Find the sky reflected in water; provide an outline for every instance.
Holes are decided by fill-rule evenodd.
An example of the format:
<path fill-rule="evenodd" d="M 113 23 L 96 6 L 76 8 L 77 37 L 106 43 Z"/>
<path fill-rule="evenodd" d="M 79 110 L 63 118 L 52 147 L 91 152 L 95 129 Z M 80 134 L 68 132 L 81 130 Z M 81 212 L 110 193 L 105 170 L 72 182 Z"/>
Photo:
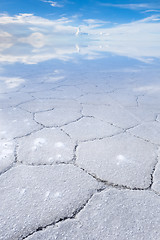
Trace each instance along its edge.
<path fill-rule="evenodd" d="M 101 67 L 109 64 L 108 70 L 116 67 L 121 68 L 123 61 L 125 69 L 129 65 L 134 68 L 143 65 L 159 65 L 160 51 L 160 4 L 156 1 L 137 2 L 123 1 L 119 2 L 107 1 L 82 1 L 81 4 L 77 1 L 73 2 L 65 1 L 53 1 L 44 0 L 40 1 L 31 2 L 30 11 L 27 4 L 17 1 L 15 3 L 6 1 L 1 1 L 0 28 L 0 71 L 1 75 L 0 80 L 5 81 L 8 87 L 13 88 L 25 82 L 24 77 L 35 76 L 40 77 L 41 69 L 47 69 L 41 76 L 46 74 L 46 79 L 48 75 L 53 75 L 55 81 L 64 79 L 64 69 L 68 67 L 72 69 L 72 64 L 86 65 L 87 61 L 91 68 L 96 65 L 98 71 Z M 58 64 L 58 70 L 46 67 L 48 62 L 48 66 Z M 97 61 L 97 66 L 94 62 Z"/>

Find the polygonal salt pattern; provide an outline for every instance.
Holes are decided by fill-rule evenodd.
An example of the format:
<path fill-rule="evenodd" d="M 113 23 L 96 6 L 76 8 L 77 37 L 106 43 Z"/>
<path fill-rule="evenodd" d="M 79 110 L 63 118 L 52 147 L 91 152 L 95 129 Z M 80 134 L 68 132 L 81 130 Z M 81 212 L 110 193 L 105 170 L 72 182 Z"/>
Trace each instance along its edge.
<path fill-rule="evenodd" d="M 154 107 L 143 106 L 139 105 L 141 106 L 133 107 L 127 107 L 126 109 L 136 117 L 140 123 L 144 122 L 148 122 L 153 121 L 156 119 L 157 113 L 157 109 L 153 108 Z"/>
<path fill-rule="evenodd" d="M 83 93 L 88 94 L 99 94 L 108 93 L 113 91 L 113 88 L 102 82 L 102 83 L 99 82 L 98 84 L 90 82 L 84 84 L 82 84 L 77 87 L 80 89 L 81 89 Z M 85 98 L 81 98 L 79 99 L 83 99 Z"/>
<path fill-rule="evenodd" d="M 26 93 L 17 92 L 15 93 L 1 94 L 0 97 L 0 109 L 9 108 L 9 107 L 13 107 L 20 104 L 21 103 L 29 101 L 33 99 L 33 97 Z"/>
<path fill-rule="evenodd" d="M 47 112 L 40 112 L 35 114 L 35 120 L 40 123 L 46 126 L 59 126 L 70 123 L 70 122 L 75 121 L 82 116 L 81 111 L 81 106 L 76 101 L 72 100 L 57 100 L 57 102 L 55 102 L 55 109 L 52 110 Z"/>
<path fill-rule="evenodd" d="M 2 77 L 0 85 L 0 207 L 0 240 L 51 240 L 56 239 L 91 240 L 96 239 L 105 240 L 160 240 L 160 196 L 160 155 L 158 150 L 160 130 L 160 96 L 159 71 L 148 63 L 147 68 L 142 66 L 129 66 L 130 60 L 125 67 L 108 64 L 104 61 L 79 61 L 78 64 L 58 61 L 54 61 L 54 67 L 52 61 L 35 65 L 16 65 L 0 68 L 2 75 L 6 74 L 14 77 Z"/>
<path fill-rule="evenodd" d="M 60 90 L 59 92 L 59 90 L 55 88 L 54 90 L 54 88 L 52 89 L 40 91 L 37 91 L 36 93 L 36 91 L 31 93 L 32 96 L 37 99 L 55 99 L 55 94 L 58 92 L 62 93 L 61 92 Z"/>
<path fill-rule="evenodd" d="M 83 94 L 83 92 L 79 87 L 73 86 L 61 86 L 56 89 L 59 90 L 55 92 L 54 95 L 55 98 L 70 99 L 75 99 L 79 97 Z"/>
<path fill-rule="evenodd" d="M 68 240 L 72 239 L 89 240 L 97 239 L 102 240 L 121 240 L 119 239 L 128 240 L 135 240 L 139 239 L 148 240 L 156 240 L 160 239 L 160 231 L 159 227 L 160 223 L 160 199 L 157 195 L 152 192 L 147 191 L 117 190 L 114 189 L 110 190 L 106 190 L 100 193 L 94 195 L 83 210 L 77 215 L 75 219 L 68 219 L 62 222 L 60 222 L 54 226 L 50 226 L 43 230 L 35 233 L 31 236 L 25 240 L 50 240 L 55 239 L 59 240 L 63 239 Z"/>
<path fill-rule="evenodd" d="M 123 106 L 130 107 L 136 107 L 137 105 L 137 96 L 132 92 L 134 91 L 130 91 L 129 89 L 119 89 L 121 90 L 116 90 L 108 95 L 116 101 Z"/>
<path fill-rule="evenodd" d="M 0 201 L 1 205 L 0 224 L 0 239 L 2 240 L 21 239 L 42 227 L 58 221 L 61 219 L 72 216 L 75 211 L 83 207 L 83 206 L 100 185 L 95 180 L 81 170 L 71 165 L 57 165 L 55 166 L 19 166 L 11 169 L 0 177 Z"/>
<path fill-rule="evenodd" d="M 90 94 L 85 94 L 78 98 L 77 100 L 81 103 L 85 104 L 98 105 L 114 105 L 116 103 L 114 99 L 110 97 L 110 95 L 106 93 L 102 93 L 98 94 L 88 93 Z"/>
<path fill-rule="evenodd" d="M 97 119 L 89 117 L 85 117 L 87 118 L 83 118 L 76 122 L 70 124 L 63 127 L 62 128 L 65 132 L 69 134 L 71 137 L 72 138 L 76 140 L 81 141 L 89 140 L 97 138 L 102 138 L 108 136 L 109 136 L 122 132 L 122 129 L 115 127 L 111 125 L 104 121 Z"/>
<path fill-rule="evenodd" d="M 73 159 L 73 152 L 75 144 L 68 136 L 59 129 L 49 128 L 51 129 L 42 129 L 42 130 L 25 137 L 18 140 L 17 156 L 17 160 L 26 164 L 31 164 L 35 165 L 42 164 L 51 164 L 56 163 L 63 162 L 67 163 Z"/>
<path fill-rule="evenodd" d="M 83 92 L 77 87 L 73 86 L 60 86 L 55 89 L 50 91 L 49 92 L 47 97 L 47 93 L 48 92 L 44 92 L 43 95 L 41 92 L 37 92 L 32 94 L 35 98 L 48 98 L 48 97 L 58 99 L 75 99 L 81 96 Z"/>
<path fill-rule="evenodd" d="M 32 96 L 34 92 L 35 93 L 39 93 L 41 96 L 41 98 L 44 92 L 45 94 L 48 90 L 50 92 L 55 87 L 57 87 L 53 85 L 55 84 L 46 84 L 38 82 L 37 83 L 32 81 L 29 77 L 30 82 L 25 85 L 21 90 L 21 92 L 26 92 L 31 94 Z M 33 75 L 32 76 L 33 78 Z"/>
<path fill-rule="evenodd" d="M 152 143 L 160 145 L 160 123 L 158 122 L 147 122 L 149 123 L 144 123 L 134 128 L 129 130 L 130 133 L 146 140 L 151 142 Z"/>
<path fill-rule="evenodd" d="M 139 104 L 144 106 L 153 107 L 157 107 L 157 110 L 158 108 L 160 112 L 160 105 L 159 107 L 160 99 L 160 92 L 158 91 L 159 92 L 154 92 L 151 94 L 146 94 L 143 96 L 139 98 Z"/>
<path fill-rule="evenodd" d="M 13 141 L 1 140 L 0 141 L 0 173 L 1 173 L 7 170 L 11 167 L 15 160 L 15 143 Z"/>
<path fill-rule="evenodd" d="M 53 99 L 36 99 L 30 102 L 24 103 L 18 106 L 21 108 L 25 110 L 33 113 L 38 112 L 50 110 L 52 110 L 54 107 L 55 106 L 54 101 Z"/>
<path fill-rule="evenodd" d="M 37 130 L 41 128 L 33 119 L 33 118 L 32 114 L 29 113 L 18 108 L 11 108 L 9 109 L 1 110 L 0 113 L 0 139 L 11 139 L 23 136 L 30 133 L 31 132 Z"/>
<path fill-rule="evenodd" d="M 117 104 L 113 104 L 106 106 L 102 105 L 98 106 L 99 107 L 93 105 L 83 104 L 83 114 L 86 116 L 93 116 L 98 119 L 100 119 L 115 125 L 124 129 L 129 128 L 135 126 L 139 124 L 139 118 L 138 118 L 128 110 L 121 105 Z"/>
<path fill-rule="evenodd" d="M 124 133 L 119 135 L 100 140 L 91 141 L 91 142 L 80 143 L 77 148 L 77 164 L 84 169 L 98 178 L 102 180 L 110 183 L 114 185 L 125 186 L 129 188 L 148 188 L 151 183 L 151 174 L 153 170 L 156 160 L 157 148 L 151 144 L 128 134 Z"/>

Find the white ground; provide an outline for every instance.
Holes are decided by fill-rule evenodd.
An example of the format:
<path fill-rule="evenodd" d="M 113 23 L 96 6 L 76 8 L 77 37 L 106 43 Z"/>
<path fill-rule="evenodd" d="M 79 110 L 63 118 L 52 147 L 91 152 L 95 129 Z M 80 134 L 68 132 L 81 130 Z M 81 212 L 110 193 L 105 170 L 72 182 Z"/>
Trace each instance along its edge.
<path fill-rule="evenodd" d="M 142 68 L 141 71 L 107 72 L 91 72 L 84 71 L 82 76 L 75 75 L 73 70 L 70 74 L 71 78 L 61 80 L 57 82 L 25 83 L 23 87 L 1 91 L 0 100 L 0 240 L 51 240 L 55 239 L 80 240 L 138 240 L 160 240 L 160 156 L 160 74 L 159 70 L 151 79 L 152 73 Z"/>

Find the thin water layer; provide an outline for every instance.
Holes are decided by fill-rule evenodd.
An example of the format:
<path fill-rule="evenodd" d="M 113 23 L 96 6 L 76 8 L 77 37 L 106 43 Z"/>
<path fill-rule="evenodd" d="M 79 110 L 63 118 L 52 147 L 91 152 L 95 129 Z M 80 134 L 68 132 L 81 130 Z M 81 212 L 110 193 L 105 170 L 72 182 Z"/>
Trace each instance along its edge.
<path fill-rule="evenodd" d="M 6 3 L 2 0 L 0 19 L 0 203 L 1 207 L 0 218 L 0 239 L 4 240 L 37 239 L 81 239 L 145 239 L 159 240 L 160 236 L 159 225 L 160 213 L 159 209 L 160 201 L 159 153 L 160 113 L 160 30 L 159 2 L 155 2 L 115 3 L 102 1 L 98 2 L 88 1 L 82 3 L 63 1 L 58 2 L 48 1 L 37 1 L 29 7 L 17 0 L 14 8 L 12 1 Z"/>

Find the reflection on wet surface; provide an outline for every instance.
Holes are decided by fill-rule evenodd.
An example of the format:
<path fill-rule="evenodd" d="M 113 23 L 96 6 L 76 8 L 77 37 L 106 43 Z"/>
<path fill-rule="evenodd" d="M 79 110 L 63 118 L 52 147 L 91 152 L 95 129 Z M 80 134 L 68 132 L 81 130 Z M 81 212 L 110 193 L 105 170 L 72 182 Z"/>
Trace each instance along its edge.
<path fill-rule="evenodd" d="M 122 24 L 114 27 L 108 27 L 106 22 L 97 20 L 83 21 L 79 26 L 75 26 L 73 19 L 64 18 L 64 17 L 57 20 L 50 20 L 30 14 L 22 14 L 12 17 L 4 14 L 0 16 L 0 24 L 1 28 L 0 35 L 1 39 L 0 50 L 0 61 L 3 62 L 14 63 L 18 62 L 28 64 L 37 64 L 37 63 L 52 59 L 58 59 L 66 61 L 76 59 L 77 55 L 81 56 L 85 59 L 95 59 L 102 57 L 103 53 L 109 53 L 127 57 L 139 60 L 143 62 L 152 62 L 156 58 L 160 58 L 160 19 L 154 16 L 126 24 Z"/>
<path fill-rule="evenodd" d="M 67 81 L 73 81 L 72 74 L 76 76 L 74 82 L 83 81 L 80 76 L 87 77 L 88 81 L 92 82 L 95 70 L 99 76 L 98 83 L 102 82 L 105 75 L 110 71 L 119 71 L 120 67 L 122 72 L 131 70 L 131 75 L 145 67 L 150 69 L 154 68 L 153 73 L 159 64 L 160 50 L 160 28 L 159 17 L 152 16 L 144 19 L 125 24 L 120 24 L 116 26 L 108 26 L 107 22 L 98 20 L 90 19 L 82 21 L 78 27 L 75 23 L 73 19 L 63 17 L 56 20 L 51 20 L 31 14 L 22 14 L 11 16 L 4 14 L 0 14 L 0 36 L 1 40 L 0 47 L 0 60 L 1 64 L 0 73 L 0 92 L 10 91 L 15 91 L 18 87 L 22 87 L 27 84 L 33 84 L 33 88 L 35 89 L 34 83 L 49 83 Z"/>
<path fill-rule="evenodd" d="M 81 210 L 99 189 L 104 190 L 107 186 L 111 188 L 118 187 L 122 193 L 116 188 L 110 192 L 119 196 L 124 195 L 125 206 L 130 206 L 129 199 L 133 203 L 134 197 L 138 202 L 144 190 L 146 195 L 148 207 L 152 210 L 150 198 L 159 203 L 159 199 L 150 190 L 160 193 L 159 176 L 160 167 L 158 161 L 159 156 L 160 114 L 160 70 L 159 66 L 160 50 L 160 27 L 159 18 L 152 17 L 126 24 L 119 25 L 114 27 L 107 27 L 103 21 L 85 21 L 79 26 L 75 26 L 69 18 L 63 18 L 56 20 L 50 20 L 30 14 L 22 14 L 12 17 L 5 14 L 0 16 L 0 37 L 2 41 L 0 45 L 0 152 L 0 173 L 11 183 L 12 189 L 8 204 L 12 206 L 11 210 L 3 210 L 8 213 L 2 217 L 0 224 L 5 225 L 7 236 L 2 239 L 12 239 L 29 236 L 40 228 L 46 227 L 54 222 L 68 218 Z M 27 216 L 29 220 L 16 222 L 14 229 L 10 231 L 12 211 L 13 209 L 15 219 L 25 219 L 28 213 L 30 197 L 34 191 L 34 184 L 40 183 L 43 175 L 45 175 L 44 181 L 35 189 L 38 197 L 38 208 L 35 202 L 32 212 Z M 150 230 L 159 219 L 160 213 L 156 211 L 150 225 Z M 17 192 L 15 199 L 12 192 L 15 187 Z M 19 212 L 17 204 L 26 210 Z M 19 189 L 14 186 L 22 179 Z M 134 194 L 143 189 L 136 199 Z M 102 212 L 107 217 L 110 209 Z M 57 204 L 55 196 L 61 199 Z M 156 240 L 159 233 L 159 228 L 155 235 Z M 25 201 L 18 200 L 23 195 Z M 59 213 L 52 203 L 60 209 Z M 2 188 L 6 181 L 2 179 Z M 45 213 L 40 215 L 42 207 Z M 128 221 L 128 215 L 123 218 Z M 56 186 L 54 190 L 52 180 Z M 115 207 L 117 203 L 114 197 Z M 4 197 L 8 194 L 6 190 Z M 125 193 L 124 189 L 128 189 Z"/>
<path fill-rule="evenodd" d="M 5 171 L 13 165 L 23 161 L 23 153 L 29 156 L 28 164 L 52 164 L 57 162 L 74 162 L 77 147 L 81 142 L 96 141 L 126 133 L 133 135 L 133 139 L 127 141 L 135 142 L 137 137 L 150 143 L 149 149 L 154 152 L 151 144 L 159 144 L 158 138 L 160 130 L 159 122 L 160 108 L 160 72 L 159 67 L 160 47 L 159 20 L 152 17 L 130 23 L 107 28 L 105 21 L 91 20 L 85 21 L 78 27 L 73 25 L 71 19 L 63 18 L 56 20 L 50 20 L 30 14 L 20 14 L 12 17 L 5 14 L 0 16 L 1 36 L 2 42 L 0 52 L 1 56 L 0 81 L 0 112 L 1 116 L 0 125 L 0 139 L 7 149 L 2 151 L 2 158 L 5 163 L 1 165 L 1 172 Z M 122 146 L 122 152 L 117 152 L 115 159 L 117 168 L 130 164 L 125 176 L 127 177 L 131 170 L 133 161 L 135 169 L 143 169 L 144 173 L 138 181 L 133 179 L 126 184 L 130 187 L 144 188 L 150 185 L 150 176 L 145 173 L 151 173 L 156 160 L 151 157 L 145 170 L 138 165 L 131 159 L 135 157 L 131 148 L 126 156 Z M 48 144 L 39 144 L 34 148 L 29 146 L 30 142 L 42 139 L 46 142 L 53 138 L 46 134 L 44 130 L 50 128 L 63 132 L 61 137 L 57 131 L 55 142 L 61 142 L 65 146 L 57 149 L 53 155 Z M 110 179 L 108 174 L 100 177 L 105 181 L 111 181 L 118 185 L 118 179 Z M 40 150 L 47 158 L 37 155 Z M 123 159 L 117 160 L 117 156 L 123 156 Z M 96 173 L 97 169 L 87 170 Z M 71 138 L 72 143 L 65 138 Z M 88 158 L 90 156 L 83 150 Z M 51 152 L 52 156 L 47 155 Z"/>

